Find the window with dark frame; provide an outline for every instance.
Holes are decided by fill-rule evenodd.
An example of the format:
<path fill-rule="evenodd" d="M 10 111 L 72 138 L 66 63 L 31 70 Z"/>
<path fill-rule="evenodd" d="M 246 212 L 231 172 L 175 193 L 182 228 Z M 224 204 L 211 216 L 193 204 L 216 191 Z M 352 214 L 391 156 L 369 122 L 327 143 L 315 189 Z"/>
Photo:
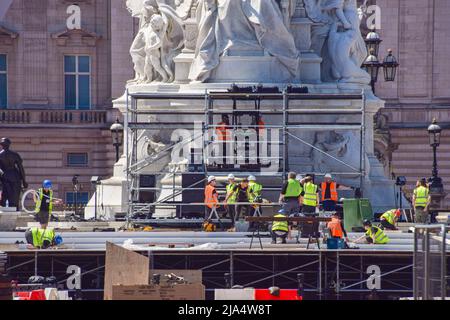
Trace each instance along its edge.
<path fill-rule="evenodd" d="M 7 55 L 5 54 L 0 54 L 0 109 L 6 109 L 7 107 L 7 92 L 8 90 L 7 85 Z"/>
<path fill-rule="evenodd" d="M 84 56 L 66 55 L 64 59 L 65 106 L 66 110 L 89 110 L 91 106 L 91 65 L 90 56 Z"/>
<path fill-rule="evenodd" d="M 67 153 L 67 166 L 70 167 L 87 167 L 88 165 L 88 153 Z"/>

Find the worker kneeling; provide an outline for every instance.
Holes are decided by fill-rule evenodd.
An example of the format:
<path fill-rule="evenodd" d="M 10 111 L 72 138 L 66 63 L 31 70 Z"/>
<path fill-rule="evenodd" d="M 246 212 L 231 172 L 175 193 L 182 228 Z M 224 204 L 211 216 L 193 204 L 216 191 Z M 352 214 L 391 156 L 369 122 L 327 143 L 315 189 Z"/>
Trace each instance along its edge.
<path fill-rule="evenodd" d="M 274 221 L 272 227 L 271 231 L 272 239 L 272 244 L 276 244 L 278 238 L 282 238 L 282 244 L 287 244 L 286 240 L 289 236 L 289 240 L 291 237 L 291 227 L 290 227 L 288 222 L 286 221 Z M 280 210 L 278 214 L 273 217 L 275 218 L 286 218 L 286 215 L 284 209 Z"/>
<path fill-rule="evenodd" d="M 366 231 L 365 236 L 367 242 L 371 244 L 386 244 L 390 241 L 388 237 L 381 228 L 378 227 L 372 224 L 369 220 L 365 220 L 363 223 L 364 227 Z"/>
<path fill-rule="evenodd" d="M 393 230 L 397 230 L 396 226 L 395 225 L 399 219 L 401 215 L 401 211 L 398 209 L 393 209 L 386 212 L 381 215 L 380 220 L 381 224 L 384 229 Z"/>
<path fill-rule="evenodd" d="M 328 222 L 327 227 L 329 229 L 331 237 L 337 239 L 341 239 L 345 238 L 345 247 L 347 247 L 347 242 L 349 242 L 348 236 L 343 224 L 342 220 L 339 218 L 338 214 L 333 214 L 333 215 L 330 222 Z"/>
<path fill-rule="evenodd" d="M 43 229 L 34 227 L 29 229 L 25 233 L 25 238 L 31 249 L 37 248 L 38 249 L 47 249 L 50 247 L 61 245 L 63 241 L 61 236 L 55 234 L 53 229 L 49 228 Z"/>

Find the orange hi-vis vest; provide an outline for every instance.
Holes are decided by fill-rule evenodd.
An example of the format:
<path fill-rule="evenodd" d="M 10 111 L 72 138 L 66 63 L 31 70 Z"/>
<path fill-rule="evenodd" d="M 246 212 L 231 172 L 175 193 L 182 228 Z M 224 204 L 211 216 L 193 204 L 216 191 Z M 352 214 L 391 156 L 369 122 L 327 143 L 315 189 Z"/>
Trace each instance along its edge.
<path fill-rule="evenodd" d="M 332 237 L 338 238 L 342 238 L 343 236 L 343 231 L 341 226 L 341 222 L 340 220 L 336 218 L 332 218 L 332 220 L 328 223 L 327 227 L 330 231 Z"/>
<path fill-rule="evenodd" d="M 263 136 L 265 131 L 265 123 L 261 118 L 258 122 L 258 131 L 260 136 Z"/>
<path fill-rule="evenodd" d="M 216 190 L 216 188 L 215 187 L 211 185 L 207 185 L 205 189 L 205 204 L 208 208 L 212 209 L 213 207 L 217 207 L 218 201 Z"/>
<path fill-rule="evenodd" d="M 228 125 L 224 122 L 220 122 L 219 124 L 218 122 L 218 128 L 217 126 L 216 132 L 219 141 L 226 141 L 231 140 L 231 130 Z"/>
<path fill-rule="evenodd" d="M 337 186 L 336 182 L 331 182 L 330 185 L 330 194 L 331 198 L 330 199 L 326 199 L 325 196 L 327 184 L 326 182 L 322 182 L 321 188 L 322 192 L 322 201 L 327 200 L 332 200 L 337 202 L 338 200 Z"/>

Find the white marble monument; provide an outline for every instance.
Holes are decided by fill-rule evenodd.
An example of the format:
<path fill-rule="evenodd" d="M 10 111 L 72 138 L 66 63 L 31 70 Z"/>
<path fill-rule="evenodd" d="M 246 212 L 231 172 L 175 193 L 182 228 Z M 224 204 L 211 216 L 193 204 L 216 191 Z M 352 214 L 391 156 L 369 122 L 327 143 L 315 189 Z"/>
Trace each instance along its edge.
<path fill-rule="evenodd" d="M 373 206 L 380 210 L 394 206 L 393 192 L 383 192 L 393 187 L 393 183 L 384 176 L 383 168 L 374 155 L 373 142 L 373 116 L 385 103 L 374 96 L 369 86 L 370 76 L 359 67 L 368 54 L 360 31 L 356 0 L 127 0 L 127 5 L 132 16 L 140 20 L 140 28 L 130 50 L 136 77 L 129 81 L 127 88 L 130 92 L 171 94 L 202 93 L 206 90 L 225 91 L 233 84 L 278 86 L 282 89 L 290 84 L 307 86 L 311 93 L 365 93 L 367 101 L 365 117 L 366 126 L 365 151 L 366 174 L 364 180 L 366 194 L 372 201 Z M 182 138 L 174 136 L 173 131 L 164 129 L 164 123 L 169 119 L 191 124 L 199 117 L 194 115 L 182 115 L 181 111 L 204 111 L 204 102 L 162 99 L 138 104 L 141 110 L 164 109 L 174 111 L 171 116 L 139 117 L 140 121 L 161 123 L 161 129 L 144 132 L 139 135 L 138 158 L 144 163 L 153 159 L 157 159 L 150 167 L 142 165 L 141 174 L 162 170 L 174 172 L 185 172 L 190 156 L 183 153 Z M 340 130 L 329 130 L 325 129 L 318 132 L 291 132 L 342 161 L 337 162 L 319 152 L 292 139 L 289 140 L 290 169 L 300 172 L 331 172 L 345 171 L 342 162 L 358 168 L 360 137 L 355 132 Z M 104 182 L 99 188 L 109 188 L 108 196 L 101 199 L 104 208 L 100 214 L 111 220 L 115 212 L 127 210 L 128 191 L 125 186 L 125 176 L 126 154 L 115 166 L 114 177 Z M 174 188 L 181 185 L 180 176 L 168 173 L 160 176 L 157 181 L 159 200 L 173 196 Z M 345 109 L 357 107 L 362 101 L 326 101 L 306 102 L 311 109 L 335 107 Z M 353 186 L 359 186 L 359 176 L 340 177 L 340 182 Z M 125 115 L 126 101 L 125 95 L 113 103 Z M 174 216 L 174 208 L 167 210 L 157 210 L 156 216 Z M 344 114 L 326 119 L 331 124 L 348 117 Z M 171 153 L 158 155 L 165 147 L 175 145 Z M 93 215 L 93 210 L 89 210 L 88 217 Z M 272 119 L 265 119 L 268 125 Z"/>

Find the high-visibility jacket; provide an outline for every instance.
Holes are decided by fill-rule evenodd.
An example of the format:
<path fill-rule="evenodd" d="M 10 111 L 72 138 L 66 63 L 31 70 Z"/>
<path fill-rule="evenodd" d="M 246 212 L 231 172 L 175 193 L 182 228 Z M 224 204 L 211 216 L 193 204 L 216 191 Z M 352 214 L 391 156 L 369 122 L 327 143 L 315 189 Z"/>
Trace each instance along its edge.
<path fill-rule="evenodd" d="M 250 181 L 249 184 L 247 191 L 249 202 L 253 203 L 258 196 L 259 198 L 262 194 L 263 185 L 262 187 L 262 185 L 254 181 Z"/>
<path fill-rule="evenodd" d="M 423 186 L 419 186 L 414 190 L 415 200 L 415 207 L 426 207 L 428 203 L 429 193 L 429 189 Z"/>
<path fill-rule="evenodd" d="M 220 122 L 219 124 L 218 122 L 218 127 L 216 128 L 216 132 L 219 141 L 226 141 L 231 140 L 231 131 L 229 127 L 229 125 L 224 122 Z"/>
<path fill-rule="evenodd" d="M 395 223 L 396 214 L 395 214 L 397 210 L 396 209 L 392 209 L 382 214 L 380 218 L 383 219 L 384 219 L 391 224 L 394 225 Z"/>
<path fill-rule="evenodd" d="M 49 194 L 48 196 L 44 194 L 44 191 L 41 187 L 38 191 L 38 197 L 35 208 L 35 212 L 38 213 L 40 212 L 41 208 L 42 201 L 49 201 L 49 211 L 50 215 L 52 213 L 53 205 L 53 191 L 51 190 L 49 190 Z"/>
<path fill-rule="evenodd" d="M 332 200 L 336 202 L 338 201 L 337 185 L 336 182 L 332 182 L 329 184 L 330 188 L 330 197 L 332 198 L 325 198 L 326 190 L 328 184 L 326 182 L 322 182 L 321 186 L 322 194 L 322 201 L 327 200 Z"/>
<path fill-rule="evenodd" d="M 216 188 L 213 186 L 209 184 L 208 184 L 205 189 L 205 205 L 209 208 L 217 207 L 218 201 Z"/>
<path fill-rule="evenodd" d="M 339 238 L 343 238 L 344 233 L 341 224 L 341 220 L 333 217 L 331 221 L 327 224 L 327 227 L 330 231 L 332 237 Z"/>
<path fill-rule="evenodd" d="M 260 136 L 264 135 L 265 126 L 265 122 L 261 119 L 259 119 L 258 124 L 258 129 L 259 135 L 262 135 Z"/>
<path fill-rule="evenodd" d="M 228 200 L 227 201 L 228 204 L 232 204 L 236 203 L 237 193 L 235 190 L 235 188 L 237 184 L 235 183 L 231 183 L 226 186 L 227 196 Z"/>
<path fill-rule="evenodd" d="M 317 192 L 318 188 L 317 185 L 313 184 L 312 182 L 308 182 L 303 186 L 304 192 L 304 196 L 303 205 L 311 206 L 316 207 L 317 205 Z"/>
<path fill-rule="evenodd" d="M 32 228 L 31 229 L 32 236 L 33 242 L 33 246 L 39 248 L 43 247 L 44 241 L 48 241 L 51 245 L 52 244 L 55 237 L 54 230 L 49 228 L 45 229 L 41 229 L 36 227 Z"/>
<path fill-rule="evenodd" d="M 389 241 L 389 239 L 382 229 L 379 228 L 375 226 L 373 226 L 369 228 L 370 229 L 366 232 L 366 236 L 373 238 L 374 235 L 372 231 L 372 228 L 375 228 L 376 230 L 374 243 L 377 244 L 387 244 Z"/>
<path fill-rule="evenodd" d="M 286 197 L 292 198 L 295 197 L 299 197 L 303 191 L 303 188 L 298 180 L 294 179 L 289 179 L 288 182 L 287 188 L 284 195 Z"/>
<path fill-rule="evenodd" d="M 288 222 L 286 221 L 274 221 L 272 227 L 272 231 L 283 231 L 287 232 L 289 231 Z M 273 216 L 276 218 L 286 218 L 286 216 L 281 214 L 280 214 Z"/>

